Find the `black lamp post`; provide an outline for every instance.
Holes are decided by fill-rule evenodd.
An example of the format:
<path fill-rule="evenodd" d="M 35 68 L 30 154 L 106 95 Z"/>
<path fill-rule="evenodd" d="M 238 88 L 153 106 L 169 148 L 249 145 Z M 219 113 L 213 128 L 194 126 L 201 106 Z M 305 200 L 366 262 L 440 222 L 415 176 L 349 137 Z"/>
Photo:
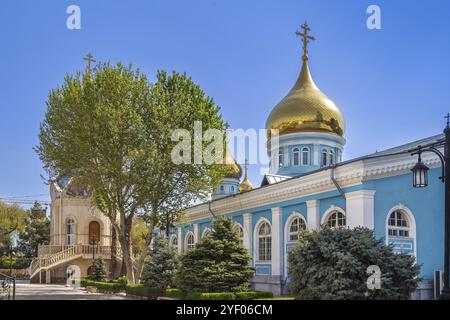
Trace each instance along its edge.
<path fill-rule="evenodd" d="M 95 262 L 95 256 L 96 242 L 96 238 L 94 234 L 92 237 L 92 245 L 93 251 L 92 249 L 93 255 L 93 265 Z"/>
<path fill-rule="evenodd" d="M 450 167 L 450 114 L 446 115 L 447 125 L 444 130 L 445 138 L 436 142 L 410 150 L 412 156 L 418 154 L 418 161 L 411 171 L 413 172 L 413 185 L 416 189 L 428 186 L 428 172 L 429 168 L 421 162 L 421 154 L 424 152 L 431 152 L 436 154 L 440 159 L 442 166 L 442 174 L 439 178 L 445 185 L 444 202 L 445 200 L 444 239 L 444 285 L 441 293 L 439 297 L 440 300 L 450 300 L 450 270 L 449 266 L 450 262 L 450 235 Z M 444 147 L 444 154 L 437 149 L 440 147 Z"/>

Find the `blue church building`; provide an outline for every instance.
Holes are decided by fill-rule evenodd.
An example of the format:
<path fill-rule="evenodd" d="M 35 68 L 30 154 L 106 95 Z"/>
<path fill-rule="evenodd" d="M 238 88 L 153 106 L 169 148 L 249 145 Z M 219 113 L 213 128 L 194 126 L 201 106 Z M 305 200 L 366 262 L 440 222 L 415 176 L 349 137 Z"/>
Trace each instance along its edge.
<path fill-rule="evenodd" d="M 422 154 L 422 162 L 430 168 L 428 188 L 413 188 L 411 169 L 417 162 L 417 158 L 408 152 L 412 148 L 441 140 L 444 135 L 438 135 L 354 159 L 343 161 L 342 156 L 345 143 L 345 120 L 338 106 L 318 88 L 312 78 L 308 64 L 307 35 L 309 29 L 306 23 L 303 27 L 304 45 L 303 65 L 297 81 L 284 99 L 276 105 L 268 117 L 266 125 L 267 130 L 276 129 L 279 133 L 279 143 L 271 144 L 270 137 L 267 145 L 271 171 L 263 177 L 259 188 L 253 188 L 246 174 L 241 184 L 241 169 L 236 163 L 230 164 L 230 171 L 223 183 L 214 190 L 212 201 L 187 208 L 184 214 L 186 222 L 177 224 L 177 232 L 171 235 L 170 242 L 181 253 L 194 247 L 199 240 L 210 232 L 212 213 L 231 217 L 244 245 L 249 251 L 255 271 L 251 286 L 257 290 L 268 290 L 280 295 L 286 293 L 288 280 L 287 265 L 288 250 L 295 245 L 301 230 L 318 230 L 323 223 L 333 227 L 343 226 L 351 228 L 361 226 L 373 229 L 378 237 L 394 245 L 395 252 L 405 252 L 413 255 L 421 266 L 422 282 L 412 298 L 419 299 L 433 299 L 435 270 L 443 270 L 444 216 L 444 185 L 438 178 L 441 173 L 440 159 L 432 153 Z"/>

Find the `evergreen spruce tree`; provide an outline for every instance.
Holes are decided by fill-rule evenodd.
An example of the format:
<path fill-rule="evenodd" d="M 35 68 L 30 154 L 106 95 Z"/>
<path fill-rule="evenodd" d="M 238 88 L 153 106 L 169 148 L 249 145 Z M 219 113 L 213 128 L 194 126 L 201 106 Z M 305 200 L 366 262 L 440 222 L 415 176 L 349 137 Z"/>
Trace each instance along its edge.
<path fill-rule="evenodd" d="M 177 274 L 177 282 L 178 288 L 185 292 L 190 292 L 194 291 L 203 292 L 217 292 L 244 291 L 249 289 L 249 281 L 254 273 L 254 269 L 249 265 L 250 257 L 247 250 L 240 242 L 238 235 L 234 229 L 232 220 L 228 218 L 221 218 L 213 221 L 211 234 L 199 241 L 194 249 L 189 250 L 181 256 L 181 262 L 179 270 Z"/>
<path fill-rule="evenodd" d="M 91 274 L 89 277 L 90 280 L 97 281 L 104 281 L 107 279 L 107 275 L 105 266 L 104 261 L 102 257 L 95 259 L 92 266 L 91 267 Z"/>
<path fill-rule="evenodd" d="M 34 206 L 27 212 L 25 219 L 24 225 L 24 229 L 19 234 L 18 248 L 21 254 L 23 254 L 25 258 L 30 259 L 37 257 L 39 245 L 45 245 L 49 243 L 50 235 L 50 222 L 46 214 L 46 210 L 41 206 L 39 202 L 35 202 Z"/>
<path fill-rule="evenodd" d="M 177 268 L 178 263 L 177 260 L 177 256 L 175 250 L 169 245 L 167 237 L 163 235 L 159 235 L 153 238 L 153 244 L 144 263 L 144 266 L 141 279 L 142 283 L 149 287 L 157 289 L 163 292 L 169 287 L 173 286 L 174 282 L 174 278 Z"/>
<path fill-rule="evenodd" d="M 420 266 L 415 263 L 415 258 L 407 253 L 394 253 L 391 245 L 386 245 L 384 239 L 377 239 L 373 231 L 366 228 L 333 228 L 325 227 L 319 231 L 307 232 L 300 234 L 299 244 L 289 251 L 288 268 L 292 293 L 299 299 L 324 299 L 328 300 L 345 299 L 409 299 L 410 295 L 416 288 L 420 279 L 419 274 Z M 375 284 L 370 280 L 376 280 L 373 276 L 378 277 L 373 273 L 368 273 L 368 266 L 377 266 L 380 271 L 380 288 L 372 287 L 373 291 L 368 289 L 368 283 Z"/>

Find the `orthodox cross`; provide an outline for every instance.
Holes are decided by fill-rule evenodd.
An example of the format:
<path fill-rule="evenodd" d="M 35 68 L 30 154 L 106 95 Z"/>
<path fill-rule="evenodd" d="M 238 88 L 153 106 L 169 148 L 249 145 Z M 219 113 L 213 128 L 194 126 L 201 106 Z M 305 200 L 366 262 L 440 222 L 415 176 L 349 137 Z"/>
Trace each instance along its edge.
<path fill-rule="evenodd" d="M 305 22 L 301 27 L 303 30 L 303 32 L 297 31 L 294 33 L 298 36 L 302 38 L 303 44 L 303 49 L 304 53 L 302 58 L 304 62 L 305 61 L 308 60 L 308 44 L 310 41 L 314 41 L 316 40 L 315 37 L 311 36 L 308 34 L 311 29 L 308 26 L 307 22 L 305 20 Z"/>
<path fill-rule="evenodd" d="M 91 67 L 91 63 L 93 62 L 96 62 L 96 60 L 94 60 L 94 58 L 91 53 L 89 53 L 82 59 L 88 61 L 88 69 L 92 68 Z"/>
<path fill-rule="evenodd" d="M 447 129 L 450 125 L 450 113 L 448 113 L 445 117 L 447 121 Z"/>

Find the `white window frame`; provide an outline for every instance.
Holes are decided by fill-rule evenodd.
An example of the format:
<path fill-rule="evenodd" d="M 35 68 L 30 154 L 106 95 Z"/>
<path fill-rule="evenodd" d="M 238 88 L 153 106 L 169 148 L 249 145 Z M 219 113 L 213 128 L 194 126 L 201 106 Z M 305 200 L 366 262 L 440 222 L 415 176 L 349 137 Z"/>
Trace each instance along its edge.
<path fill-rule="evenodd" d="M 300 148 L 296 147 L 295 146 L 292 150 L 292 165 L 295 166 L 300 166 L 301 161 L 300 156 L 301 158 L 301 153 Z M 297 156 L 297 160 L 296 162 L 296 158 Z"/>
<path fill-rule="evenodd" d="M 329 153 L 329 157 L 328 161 L 329 165 L 334 165 L 336 162 L 335 154 L 334 150 L 330 149 L 328 153 Z"/>
<path fill-rule="evenodd" d="M 170 239 L 170 246 L 176 250 L 178 253 L 178 237 L 176 235 L 172 235 Z M 176 241 L 176 244 L 174 244 L 174 241 Z"/>
<path fill-rule="evenodd" d="M 329 154 L 327 149 L 322 149 L 321 156 L 321 161 L 320 159 L 321 165 L 321 167 L 327 167 L 328 165 L 328 154 Z"/>
<path fill-rule="evenodd" d="M 285 227 L 286 243 L 295 243 L 299 240 L 291 240 L 291 235 L 297 234 L 297 237 L 300 232 L 301 230 L 300 230 L 296 232 L 291 232 L 291 227 L 294 221 L 294 220 L 299 219 L 299 222 L 302 221 L 304 225 L 304 229 L 301 229 L 303 230 L 307 230 L 307 223 L 305 217 L 301 214 L 297 212 L 293 212 L 287 221 Z M 300 223 L 299 226 L 300 228 Z"/>
<path fill-rule="evenodd" d="M 254 238 L 254 243 L 256 262 L 259 263 L 265 263 L 270 264 L 272 260 L 272 248 L 273 244 L 272 237 L 272 226 L 269 220 L 263 218 L 262 217 L 255 227 Z M 265 255 L 270 255 L 270 260 L 266 259 L 268 257 L 264 257 L 265 259 L 263 260 L 259 258 L 261 258 L 260 251 L 260 239 L 264 238 L 267 237 L 270 242 L 270 246 L 268 246 L 266 250 Z M 261 227 L 265 224 L 269 225 L 270 230 L 270 234 L 268 235 L 259 235 Z"/>
<path fill-rule="evenodd" d="M 305 166 L 310 164 L 310 149 L 307 147 L 303 147 L 301 150 L 301 165 L 303 165 Z M 306 161 L 305 163 L 304 159 L 306 153 Z"/>
<path fill-rule="evenodd" d="M 339 227 L 346 227 L 347 225 L 347 219 L 345 210 L 337 206 L 334 205 L 330 207 L 324 214 L 321 221 L 321 225 L 325 225 L 324 224 L 328 225 L 328 222 L 331 217 L 335 212 L 339 212 L 340 213 L 344 216 L 345 220 L 345 224 L 342 226 Z"/>
<path fill-rule="evenodd" d="M 280 168 L 284 167 L 284 151 L 281 149 L 279 149 L 278 154 L 278 167 Z"/>
<path fill-rule="evenodd" d="M 185 237 L 185 251 L 191 250 L 191 249 L 195 248 L 195 237 L 193 232 L 192 231 L 188 231 Z M 192 238 L 192 243 L 189 243 L 189 240 L 191 236 Z"/>
<path fill-rule="evenodd" d="M 76 235 L 75 237 L 76 232 L 75 229 L 76 225 L 76 221 L 73 217 L 69 217 L 66 221 L 66 241 L 67 245 L 74 245 L 76 244 L 75 239 Z M 69 233 L 69 226 L 70 224 L 70 229 L 71 233 Z"/>
<path fill-rule="evenodd" d="M 410 209 L 403 204 L 400 203 L 390 209 L 386 217 L 385 226 L 385 243 L 388 244 L 390 239 L 406 239 L 413 240 L 414 256 L 417 257 L 417 242 L 416 227 L 416 223 L 414 215 Z M 401 211 L 406 217 L 409 224 L 409 238 L 403 237 L 394 237 L 389 236 L 389 219 L 391 215 L 395 211 Z"/>
<path fill-rule="evenodd" d="M 244 231 L 243 227 L 240 223 L 236 222 L 235 223 L 233 229 L 237 232 L 239 239 L 242 245 L 244 242 Z"/>

